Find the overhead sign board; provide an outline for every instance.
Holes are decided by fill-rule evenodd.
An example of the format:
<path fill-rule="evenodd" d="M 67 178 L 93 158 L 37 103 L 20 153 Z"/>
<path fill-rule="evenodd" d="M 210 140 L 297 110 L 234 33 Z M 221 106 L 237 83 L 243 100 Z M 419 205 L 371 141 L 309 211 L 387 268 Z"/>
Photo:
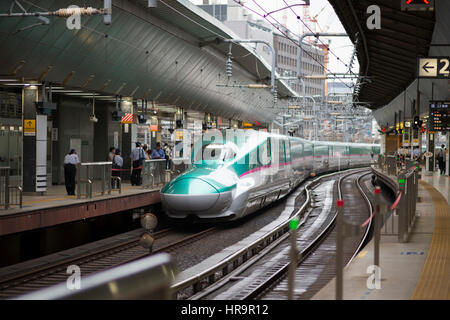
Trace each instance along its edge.
<path fill-rule="evenodd" d="M 450 101 L 431 101 L 429 111 L 429 131 L 450 131 Z"/>
<path fill-rule="evenodd" d="M 400 0 L 401 4 L 401 10 L 404 11 L 425 11 L 430 10 L 430 11 L 434 10 L 435 0 Z"/>
<path fill-rule="evenodd" d="M 450 75 L 450 57 L 428 57 L 424 58 L 418 58 L 418 78 L 437 78 L 448 79 Z"/>

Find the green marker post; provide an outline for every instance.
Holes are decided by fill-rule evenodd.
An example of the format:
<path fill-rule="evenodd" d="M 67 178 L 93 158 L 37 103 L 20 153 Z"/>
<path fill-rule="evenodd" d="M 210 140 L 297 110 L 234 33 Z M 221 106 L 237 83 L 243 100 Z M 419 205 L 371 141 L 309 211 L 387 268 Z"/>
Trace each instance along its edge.
<path fill-rule="evenodd" d="M 402 197 L 401 199 L 397 210 L 398 214 L 398 241 L 401 243 L 406 242 L 407 225 L 406 218 L 407 209 L 406 196 L 405 191 L 406 177 L 405 173 L 402 172 L 398 177 L 399 191 L 402 192 Z"/>
<path fill-rule="evenodd" d="M 298 262 L 297 258 L 298 252 L 296 243 L 297 239 L 297 230 L 299 226 L 299 218 L 295 218 L 290 220 L 289 224 L 290 234 L 291 245 L 290 256 L 290 261 L 288 279 L 288 300 L 293 300 L 294 296 L 295 274 Z"/>

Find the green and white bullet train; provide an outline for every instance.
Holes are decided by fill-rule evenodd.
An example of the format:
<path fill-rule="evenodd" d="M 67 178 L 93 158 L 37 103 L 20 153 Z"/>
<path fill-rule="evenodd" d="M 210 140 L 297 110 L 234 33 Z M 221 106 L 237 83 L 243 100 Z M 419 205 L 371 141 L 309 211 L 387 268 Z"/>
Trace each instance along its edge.
<path fill-rule="evenodd" d="M 247 130 L 245 139 L 223 137 L 223 141 L 206 141 L 202 139 L 201 147 L 197 153 L 193 152 L 192 167 L 164 186 L 161 191 L 161 199 L 165 213 L 170 217 L 179 219 L 190 218 L 194 220 L 236 220 L 264 207 L 286 195 L 309 176 L 323 172 L 367 165 L 376 160 L 380 151 L 380 145 L 332 142 L 309 141 L 304 139 L 251 130 Z"/>

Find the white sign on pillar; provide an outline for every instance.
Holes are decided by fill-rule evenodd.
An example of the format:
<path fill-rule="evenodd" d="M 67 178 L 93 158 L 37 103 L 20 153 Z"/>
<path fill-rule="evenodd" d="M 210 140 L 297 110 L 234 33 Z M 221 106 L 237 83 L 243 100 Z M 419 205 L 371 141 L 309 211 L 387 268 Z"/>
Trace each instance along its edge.
<path fill-rule="evenodd" d="M 138 141 L 138 135 L 137 133 L 138 129 L 136 124 L 132 124 L 130 125 L 131 129 L 131 138 L 132 148 L 130 149 L 134 149 L 135 145 L 136 142 L 140 142 L 143 143 L 140 141 Z"/>
<path fill-rule="evenodd" d="M 47 189 L 47 167 L 46 169 L 47 161 L 47 115 L 37 115 L 36 118 L 36 192 L 45 192 Z"/>
<path fill-rule="evenodd" d="M 381 154 L 385 155 L 386 151 L 386 135 L 381 135 Z"/>
<path fill-rule="evenodd" d="M 114 148 L 118 149 L 119 147 L 119 133 L 118 131 L 114 131 Z"/>

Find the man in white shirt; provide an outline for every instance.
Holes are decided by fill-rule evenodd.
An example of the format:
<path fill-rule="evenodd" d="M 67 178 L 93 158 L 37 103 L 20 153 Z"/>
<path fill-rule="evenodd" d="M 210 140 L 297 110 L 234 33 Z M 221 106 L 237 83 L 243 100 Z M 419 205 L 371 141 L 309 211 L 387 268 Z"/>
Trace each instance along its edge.
<path fill-rule="evenodd" d="M 75 151 L 75 149 L 71 149 L 69 153 L 65 156 L 64 163 L 65 184 L 67 193 L 69 195 L 75 195 L 75 183 L 76 169 L 76 165 L 80 162 L 78 156 Z"/>

